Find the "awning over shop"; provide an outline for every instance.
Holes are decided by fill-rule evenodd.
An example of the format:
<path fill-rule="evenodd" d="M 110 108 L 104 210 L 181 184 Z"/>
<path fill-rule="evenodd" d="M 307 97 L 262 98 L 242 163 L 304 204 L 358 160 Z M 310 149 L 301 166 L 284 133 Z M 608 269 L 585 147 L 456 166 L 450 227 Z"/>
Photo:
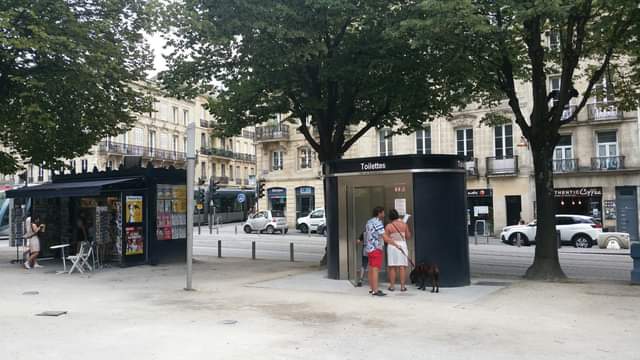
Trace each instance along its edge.
<path fill-rule="evenodd" d="M 55 182 L 29 187 L 24 187 L 6 192 L 7 198 L 44 198 L 67 197 L 92 196 L 97 196 L 109 191 L 127 188 L 135 184 L 141 180 L 140 178 L 119 178 L 115 179 L 111 179 L 84 181 L 62 182 Z"/>

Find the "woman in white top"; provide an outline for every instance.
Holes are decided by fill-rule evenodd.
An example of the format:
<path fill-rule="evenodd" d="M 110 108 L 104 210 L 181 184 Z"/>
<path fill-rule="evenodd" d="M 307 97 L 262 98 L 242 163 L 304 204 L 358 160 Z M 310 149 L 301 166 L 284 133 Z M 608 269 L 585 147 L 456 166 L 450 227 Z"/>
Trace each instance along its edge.
<path fill-rule="evenodd" d="M 389 245 L 387 251 L 387 261 L 389 281 L 389 290 L 394 292 L 395 288 L 396 273 L 399 273 L 401 290 L 403 292 L 407 290 L 405 285 L 406 277 L 406 269 L 408 266 L 408 254 L 407 240 L 411 235 L 410 231 L 407 225 L 401 220 L 397 210 L 393 209 L 389 212 L 389 218 L 391 221 L 385 228 L 384 240 Z"/>
<path fill-rule="evenodd" d="M 27 233 L 26 237 L 29 241 L 29 249 L 30 253 L 28 258 L 24 265 L 25 269 L 30 269 L 33 267 L 41 267 L 37 262 L 37 258 L 40 252 L 40 248 L 39 233 L 44 231 L 44 224 L 40 224 L 40 220 L 38 216 L 33 216 L 33 218 L 27 218 L 26 222 L 28 234 Z"/>

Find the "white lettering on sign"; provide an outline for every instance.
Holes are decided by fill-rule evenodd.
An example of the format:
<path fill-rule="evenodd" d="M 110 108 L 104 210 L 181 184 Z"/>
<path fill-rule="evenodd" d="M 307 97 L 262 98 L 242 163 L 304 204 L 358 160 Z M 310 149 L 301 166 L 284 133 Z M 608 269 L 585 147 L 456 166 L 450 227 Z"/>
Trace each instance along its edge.
<path fill-rule="evenodd" d="M 381 163 L 375 162 L 377 163 L 368 162 L 366 163 L 362 162 L 364 163 L 360 163 L 361 167 L 361 170 L 367 171 L 376 170 L 382 170 L 386 169 L 386 165 L 385 163 Z"/>

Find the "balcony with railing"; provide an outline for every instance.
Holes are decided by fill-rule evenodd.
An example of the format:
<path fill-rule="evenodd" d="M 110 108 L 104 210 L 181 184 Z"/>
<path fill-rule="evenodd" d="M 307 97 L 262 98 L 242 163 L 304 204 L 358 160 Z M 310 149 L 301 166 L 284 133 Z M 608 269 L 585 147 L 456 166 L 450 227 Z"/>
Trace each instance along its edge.
<path fill-rule="evenodd" d="M 486 166 L 487 176 L 505 176 L 514 175 L 518 174 L 518 159 L 517 155 L 512 157 L 490 157 L 486 158 Z"/>
<path fill-rule="evenodd" d="M 234 154 L 232 151 L 224 149 L 216 148 L 212 148 L 202 147 L 200 150 L 200 154 L 204 155 L 221 157 L 228 158 L 234 158 Z"/>
<path fill-rule="evenodd" d="M 249 162 L 254 163 L 256 162 L 256 156 L 251 154 L 239 153 L 233 153 L 233 157 L 237 160 Z"/>
<path fill-rule="evenodd" d="M 289 126 L 280 124 L 281 125 L 269 126 L 264 126 L 256 128 L 256 141 L 274 141 L 289 140 Z"/>
<path fill-rule="evenodd" d="M 464 165 L 466 170 L 467 176 L 474 177 L 478 177 L 479 175 L 478 166 L 478 162 L 477 158 L 469 158 L 464 161 Z"/>
<path fill-rule="evenodd" d="M 587 104 L 588 118 L 591 121 L 614 120 L 619 120 L 623 119 L 623 115 L 622 111 L 618 109 L 616 102 L 608 102 L 606 103 L 597 103 Z"/>
<path fill-rule="evenodd" d="M 625 168 L 625 156 L 610 156 L 608 157 L 597 157 L 591 158 L 591 169 L 594 170 L 601 171 L 620 170 Z"/>
<path fill-rule="evenodd" d="M 255 140 L 256 136 L 256 133 L 252 131 L 244 130 L 242 130 L 241 136 L 248 139 Z"/>
<path fill-rule="evenodd" d="M 225 176 L 220 176 L 222 177 L 216 177 L 215 176 L 214 181 L 220 184 L 225 185 L 229 184 L 229 178 Z"/>
<path fill-rule="evenodd" d="M 161 160 L 184 161 L 186 158 L 186 154 L 182 152 L 161 149 L 143 146 L 105 141 L 103 141 L 98 144 L 98 152 L 102 154 L 113 154 L 122 155 L 139 156 L 151 159 Z"/>
<path fill-rule="evenodd" d="M 568 173 L 577 172 L 579 168 L 579 164 L 578 159 L 558 159 L 553 161 L 553 173 Z"/>

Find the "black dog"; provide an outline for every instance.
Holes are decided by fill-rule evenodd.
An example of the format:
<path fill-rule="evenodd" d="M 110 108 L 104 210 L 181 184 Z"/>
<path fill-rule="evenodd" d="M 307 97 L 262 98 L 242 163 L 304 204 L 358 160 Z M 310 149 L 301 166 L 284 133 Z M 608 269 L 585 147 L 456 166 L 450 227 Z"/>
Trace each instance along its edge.
<path fill-rule="evenodd" d="M 431 292 L 439 293 L 439 275 L 440 273 L 439 268 L 436 264 L 432 264 L 420 263 L 411 271 L 410 275 L 410 279 L 412 283 L 418 285 L 418 289 L 426 290 L 426 281 L 428 277 L 431 282 L 432 288 Z"/>

